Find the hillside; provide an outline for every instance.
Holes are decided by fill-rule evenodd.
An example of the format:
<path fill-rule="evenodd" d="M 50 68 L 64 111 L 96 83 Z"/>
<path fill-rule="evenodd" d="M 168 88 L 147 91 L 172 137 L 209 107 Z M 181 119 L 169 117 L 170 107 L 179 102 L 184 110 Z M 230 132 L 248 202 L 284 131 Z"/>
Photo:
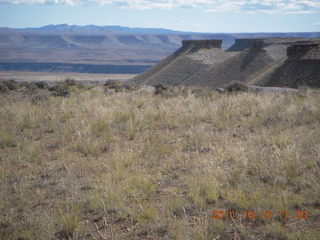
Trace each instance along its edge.
<path fill-rule="evenodd" d="M 221 45 L 212 45 L 208 48 L 205 40 L 195 41 L 190 41 L 188 46 L 183 45 L 178 51 L 152 68 L 134 78 L 133 82 L 149 85 L 154 85 L 160 83 L 170 85 L 179 85 L 215 88 L 224 86 L 231 82 L 238 81 L 248 84 L 255 84 L 265 86 L 281 86 L 296 87 L 300 85 L 319 86 L 319 55 L 316 40 L 311 41 L 307 39 L 295 38 L 267 38 L 265 39 L 236 39 L 235 43 L 226 51 L 221 50 Z M 305 42 L 306 50 L 302 50 L 300 42 Z M 293 53 L 290 55 L 291 48 L 294 48 Z M 175 59 L 172 61 L 167 61 L 167 59 Z"/>
<path fill-rule="evenodd" d="M 256 79 L 256 83 L 260 85 L 273 86 L 281 86 L 279 87 L 287 86 L 296 88 L 300 86 L 320 87 L 320 41 L 315 42 L 305 42 L 297 43 L 293 45 L 288 48 L 288 58 L 284 61 L 275 69 L 264 76 Z"/>
<path fill-rule="evenodd" d="M 209 67 L 213 65 L 218 65 L 222 62 L 234 55 L 233 53 L 226 53 L 221 50 L 222 40 L 199 40 L 197 41 L 183 41 L 182 46 L 179 50 L 172 55 L 144 73 L 137 76 L 133 81 L 136 83 L 144 83 L 150 85 L 159 83 L 163 83 L 171 85 L 184 85 L 185 81 L 193 75 L 206 70 Z"/>

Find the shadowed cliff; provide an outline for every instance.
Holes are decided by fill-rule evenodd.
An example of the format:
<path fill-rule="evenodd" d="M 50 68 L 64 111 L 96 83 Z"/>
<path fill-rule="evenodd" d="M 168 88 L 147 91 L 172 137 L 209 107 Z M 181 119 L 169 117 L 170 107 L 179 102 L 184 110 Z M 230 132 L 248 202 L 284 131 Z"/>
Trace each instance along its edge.
<path fill-rule="evenodd" d="M 287 52 L 287 59 L 278 67 L 273 71 L 263 78 L 257 81 L 258 84 L 268 86 L 279 86 L 281 87 L 286 86 L 296 88 L 300 86 L 320 87 L 320 46 L 319 42 L 298 42 L 288 47 Z"/>

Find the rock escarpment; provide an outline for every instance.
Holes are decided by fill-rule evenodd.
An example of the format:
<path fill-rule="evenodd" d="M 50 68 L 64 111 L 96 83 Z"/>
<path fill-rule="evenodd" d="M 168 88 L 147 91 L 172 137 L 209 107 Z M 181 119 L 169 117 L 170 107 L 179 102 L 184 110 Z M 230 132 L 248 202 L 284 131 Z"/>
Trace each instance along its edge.
<path fill-rule="evenodd" d="M 231 51 L 242 51 L 246 49 L 250 48 L 254 45 L 256 41 L 259 41 L 259 39 L 236 39 L 234 44 L 228 49 L 226 50 L 230 52 Z M 261 39 L 260 39 L 261 41 L 263 40 Z"/>
<path fill-rule="evenodd" d="M 211 66 L 219 63 L 234 55 L 234 53 L 227 53 L 222 50 L 221 49 L 222 40 L 210 39 L 212 40 L 190 40 L 182 41 L 182 47 L 162 61 L 150 69 L 134 78 L 133 82 L 140 84 L 142 83 L 148 85 L 154 85 L 159 83 L 171 85 L 180 85 L 196 73 L 204 71 Z"/>
<path fill-rule="evenodd" d="M 296 88 L 300 86 L 320 87 L 320 42 L 298 42 L 288 47 L 287 52 L 287 59 L 279 66 L 263 78 L 257 81 L 258 85 L 271 86 L 277 86 L 282 87 L 286 86 Z"/>
<path fill-rule="evenodd" d="M 182 47 L 185 48 L 192 48 L 196 49 L 205 48 L 203 49 L 217 48 L 221 49 L 222 44 L 222 40 L 210 39 L 208 40 L 183 40 L 182 43 Z"/>
<path fill-rule="evenodd" d="M 237 39 L 232 47 L 226 51 L 221 50 L 222 41 L 214 39 L 206 40 L 188 40 L 182 41 L 182 47 L 164 60 L 132 80 L 136 83 L 147 85 L 163 84 L 172 85 L 199 86 L 213 89 L 224 86 L 231 82 L 238 81 L 248 85 L 297 87 L 301 85 L 306 85 L 314 87 L 319 87 L 320 68 L 319 61 L 320 50 L 318 42 L 302 39 L 272 38 L 267 39 Z"/>

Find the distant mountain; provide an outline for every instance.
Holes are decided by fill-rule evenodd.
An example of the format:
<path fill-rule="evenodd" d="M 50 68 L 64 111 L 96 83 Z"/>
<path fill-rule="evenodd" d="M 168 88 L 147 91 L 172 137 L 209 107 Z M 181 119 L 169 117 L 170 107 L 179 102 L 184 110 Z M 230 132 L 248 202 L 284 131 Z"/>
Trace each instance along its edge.
<path fill-rule="evenodd" d="M 162 28 L 137 28 L 133 27 L 115 26 L 107 26 L 87 25 L 83 26 L 63 24 L 56 25 L 48 25 L 37 28 L 0 28 L 0 32 L 16 32 L 35 33 L 58 34 L 65 34 L 69 35 L 76 34 L 190 34 L 191 32 L 176 31 Z"/>
<path fill-rule="evenodd" d="M 92 25 L 80 26 L 74 25 L 61 24 L 57 25 L 49 25 L 37 28 L 0 28 L 0 62 L 31 63 L 59 63 L 82 64 L 94 64 L 99 65 L 103 64 L 122 65 L 153 65 L 169 55 L 180 47 L 183 40 L 223 39 L 222 49 L 227 49 L 233 44 L 236 38 L 255 38 L 278 37 L 288 37 L 307 38 L 320 37 L 320 32 L 310 33 L 203 33 L 185 32 L 159 28 L 135 28 L 119 26 L 100 26 Z"/>
<path fill-rule="evenodd" d="M 141 28 L 137 27 L 117 26 L 107 26 L 87 25 L 81 26 L 77 25 L 59 24 L 55 25 L 51 24 L 36 28 L 14 28 L 0 27 L 0 33 L 26 33 L 49 34 L 62 34 L 66 35 L 81 34 L 92 34 L 96 35 L 105 34 L 125 34 L 144 35 L 148 34 L 157 35 L 180 34 L 186 34 L 225 35 L 232 36 L 235 38 L 245 38 L 268 37 L 286 37 L 309 38 L 320 37 L 320 32 L 278 32 L 274 33 L 272 32 L 266 33 L 262 32 L 252 33 L 214 33 L 192 32 L 181 31 L 173 30 L 162 28 Z"/>

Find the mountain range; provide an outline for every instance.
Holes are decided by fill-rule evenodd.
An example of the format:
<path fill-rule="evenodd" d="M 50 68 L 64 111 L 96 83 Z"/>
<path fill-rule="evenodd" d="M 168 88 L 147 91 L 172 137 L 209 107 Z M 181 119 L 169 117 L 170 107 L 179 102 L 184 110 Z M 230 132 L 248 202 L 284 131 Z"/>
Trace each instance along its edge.
<path fill-rule="evenodd" d="M 4 27 L 0 28 L 0 32 L 22 32 L 29 33 L 58 34 L 57 33 L 70 35 L 75 34 L 99 34 L 140 34 L 185 34 L 189 32 L 178 31 L 160 28 L 139 28 L 120 26 L 105 26 L 89 25 L 81 26 L 75 25 L 61 24 L 55 25 L 51 24 L 37 28 L 6 28 Z"/>

